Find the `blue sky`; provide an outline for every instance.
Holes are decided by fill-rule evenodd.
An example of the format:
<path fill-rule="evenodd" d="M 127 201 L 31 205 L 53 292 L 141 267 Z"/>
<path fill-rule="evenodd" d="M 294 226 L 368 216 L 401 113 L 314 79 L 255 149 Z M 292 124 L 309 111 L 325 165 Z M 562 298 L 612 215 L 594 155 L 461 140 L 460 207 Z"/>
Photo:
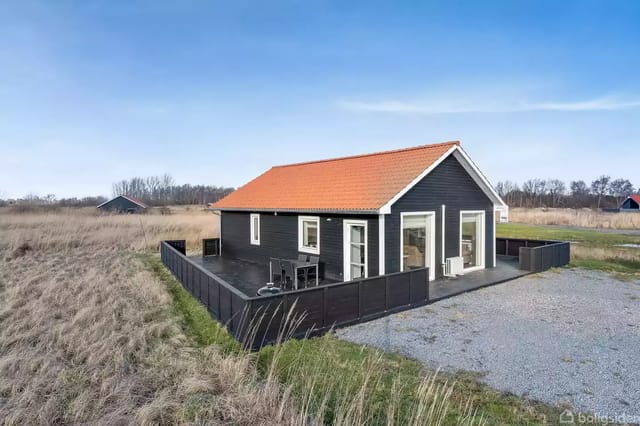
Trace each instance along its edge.
<path fill-rule="evenodd" d="M 112 182 L 125 178 L 170 172 L 178 182 L 238 186 L 276 164 L 398 148 L 458 139 L 492 181 L 508 179 L 520 182 L 532 177 L 590 180 L 603 173 L 631 179 L 636 186 L 640 185 L 636 164 L 640 148 L 640 1 L 503 1 L 390 2 L 266 1 L 201 2 L 189 1 L 4 1 L 0 2 L 0 196 L 17 197 L 30 192 L 63 196 L 110 195 Z"/>

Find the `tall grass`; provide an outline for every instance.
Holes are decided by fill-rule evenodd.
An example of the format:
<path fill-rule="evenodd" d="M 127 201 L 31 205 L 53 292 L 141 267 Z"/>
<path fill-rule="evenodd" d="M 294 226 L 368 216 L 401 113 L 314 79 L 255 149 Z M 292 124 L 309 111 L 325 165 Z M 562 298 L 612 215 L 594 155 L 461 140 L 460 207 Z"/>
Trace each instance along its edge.
<path fill-rule="evenodd" d="M 589 209 L 535 209 L 515 208 L 510 210 L 509 215 L 510 222 L 540 225 L 553 225 L 608 229 L 640 229 L 640 213 L 628 212 L 615 213 L 605 212 Z"/>
<path fill-rule="evenodd" d="M 203 312 L 204 308 L 185 295 L 168 274 L 161 275 L 147 264 L 162 239 L 186 238 L 190 249 L 197 250 L 201 238 L 217 236 L 217 218 L 207 212 L 194 210 L 166 216 L 144 215 L 97 216 L 91 210 L 63 210 L 15 214 L 0 210 L 0 384 L 0 422 L 4 424 L 207 424 L 272 425 L 365 424 L 482 424 L 469 403 L 450 398 L 456 385 L 416 371 L 410 382 L 405 375 L 395 375 L 380 352 L 369 350 L 357 362 L 331 359 L 329 351 L 317 350 L 312 369 L 305 345 L 314 343 L 300 342 L 299 358 L 291 357 L 291 346 L 276 346 L 257 354 L 244 352 L 230 342 L 230 337 Z M 348 366 L 340 376 L 330 371 L 332 365 Z M 189 332 L 199 326 L 199 333 Z"/>

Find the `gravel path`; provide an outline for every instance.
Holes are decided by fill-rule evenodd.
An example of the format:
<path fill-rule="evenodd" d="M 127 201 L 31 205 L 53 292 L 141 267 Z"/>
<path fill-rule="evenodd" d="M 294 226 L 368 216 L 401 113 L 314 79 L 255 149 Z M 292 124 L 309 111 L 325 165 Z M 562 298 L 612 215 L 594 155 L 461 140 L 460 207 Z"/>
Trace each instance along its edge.
<path fill-rule="evenodd" d="M 640 416 L 640 281 L 630 282 L 617 281 L 608 274 L 590 271 L 569 269 L 530 276 L 376 320 L 336 331 L 339 337 L 356 343 L 367 344 L 415 358 L 432 368 L 485 372 L 483 380 L 493 388 L 553 404 L 570 403 L 576 410 L 607 416 L 625 415 Z"/>

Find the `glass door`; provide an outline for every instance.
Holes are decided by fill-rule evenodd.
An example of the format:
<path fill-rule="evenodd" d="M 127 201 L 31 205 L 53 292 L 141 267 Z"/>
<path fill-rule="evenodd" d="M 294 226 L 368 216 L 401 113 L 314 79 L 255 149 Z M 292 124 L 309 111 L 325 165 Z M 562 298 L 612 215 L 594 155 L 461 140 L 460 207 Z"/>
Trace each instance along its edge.
<path fill-rule="evenodd" d="M 401 218 L 402 225 L 401 234 L 401 270 L 405 271 L 418 268 L 429 267 L 431 280 L 435 277 L 435 241 L 434 237 L 435 227 L 435 213 L 402 213 Z"/>
<path fill-rule="evenodd" d="M 344 221 L 344 280 L 348 281 L 367 277 L 367 221 Z"/>
<path fill-rule="evenodd" d="M 484 268 L 484 224 L 485 212 L 462 212 L 461 214 L 460 237 L 460 255 L 463 259 L 464 269 L 480 268 Z"/>

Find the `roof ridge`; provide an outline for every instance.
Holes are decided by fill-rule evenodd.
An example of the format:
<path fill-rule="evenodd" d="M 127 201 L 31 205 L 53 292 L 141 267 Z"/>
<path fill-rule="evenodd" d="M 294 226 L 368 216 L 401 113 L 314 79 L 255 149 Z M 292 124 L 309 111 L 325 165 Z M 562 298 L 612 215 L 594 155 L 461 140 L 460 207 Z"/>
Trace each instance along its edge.
<path fill-rule="evenodd" d="M 448 145 L 460 145 L 460 141 L 454 140 L 456 141 L 449 141 L 433 144 L 429 144 L 417 146 L 377 152 L 371 153 L 359 154 L 340 157 L 336 157 L 325 159 L 286 164 L 273 166 L 272 169 L 277 168 L 282 168 L 296 166 L 319 163 L 358 158 L 390 154 L 427 148 L 433 148 Z"/>

